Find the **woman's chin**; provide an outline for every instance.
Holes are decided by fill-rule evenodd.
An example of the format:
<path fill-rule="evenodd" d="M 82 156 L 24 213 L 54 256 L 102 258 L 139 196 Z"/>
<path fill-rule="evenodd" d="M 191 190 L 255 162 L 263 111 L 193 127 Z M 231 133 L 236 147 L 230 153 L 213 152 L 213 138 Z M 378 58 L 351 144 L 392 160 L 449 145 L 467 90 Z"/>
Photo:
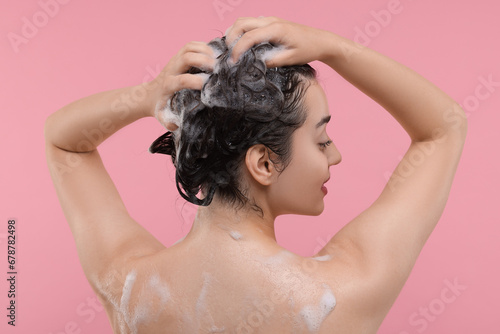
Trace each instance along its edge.
<path fill-rule="evenodd" d="M 325 206 L 323 201 L 321 201 L 318 205 L 314 207 L 303 211 L 299 213 L 295 213 L 297 214 L 309 216 L 318 216 L 322 214 L 324 210 Z"/>

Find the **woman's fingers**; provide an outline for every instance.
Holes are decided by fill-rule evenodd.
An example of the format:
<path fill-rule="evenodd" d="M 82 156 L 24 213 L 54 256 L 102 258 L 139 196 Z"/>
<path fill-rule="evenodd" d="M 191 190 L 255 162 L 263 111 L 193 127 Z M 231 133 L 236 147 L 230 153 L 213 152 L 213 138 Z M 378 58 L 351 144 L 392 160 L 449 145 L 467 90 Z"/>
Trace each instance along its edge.
<path fill-rule="evenodd" d="M 201 42 L 189 42 L 182 47 L 175 56 L 173 56 L 163 70 L 161 74 L 164 77 L 186 73 L 192 66 L 206 71 L 212 71 L 215 64 L 215 57 L 213 49 L 205 43 Z"/>
<path fill-rule="evenodd" d="M 201 69 L 201 70 L 210 72 L 213 71 L 215 64 L 215 59 L 204 54 L 193 52 L 188 52 L 180 55 L 179 61 L 173 74 L 182 74 L 187 72 L 191 67 L 195 67 Z"/>
<path fill-rule="evenodd" d="M 254 22 L 259 19 L 252 17 L 239 17 L 226 31 L 224 35 L 227 37 L 230 37 L 236 34 L 236 36 L 242 31 L 244 31 L 244 26 L 247 25 L 247 29 L 250 22 Z"/>
<path fill-rule="evenodd" d="M 207 74 L 199 73 L 201 74 L 182 74 L 172 77 L 171 92 L 173 93 L 179 91 L 183 89 L 188 89 L 201 90 L 206 80 Z"/>
<path fill-rule="evenodd" d="M 282 45 L 286 47 L 286 45 L 283 45 L 278 31 L 280 27 L 275 24 L 271 24 L 258 29 L 251 30 L 246 33 L 237 41 L 232 50 L 231 59 L 233 62 L 237 62 L 241 55 L 253 46 L 264 42 L 268 42 L 272 43 L 276 45 Z"/>
<path fill-rule="evenodd" d="M 316 60 L 320 60 L 324 55 L 325 41 L 329 39 L 328 32 L 314 28 L 273 17 L 268 17 L 264 18 L 246 18 L 237 20 L 233 26 L 228 29 L 229 39 L 227 37 L 228 46 L 232 48 L 231 60 L 236 63 L 242 54 L 253 46 L 264 42 L 268 42 L 276 46 L 281 47 L 281 50 L 271 55 L 271 59 L 266 59 L 266 65 L 269 67 L 275 67 L 299 64 L 304 64 Z M 231 40 L 236 40 L 231 46 Z"/>
<path fill-rule="evenodd" d="M 226 38 L 226 44 L 231 47 L 241 36 L 247 32 L 257 28 L 263 27 L 272 22 L 271 18 L 259 17 L 260 18 L 248 17 L 238 18 L 232 26 L 227 29 L 225 34 Z"/>
<path fill-rule="evenodd" d="M 157 84 L 155 93 L 159 102 L 157 103 L 155 111 L 155 116 L 161 124 L 162 124 L 170 131 L 174 131 L 179 127 L 172 118 L 165 118 L 164 113 L 160 112 L 176 92 L 186 89 L 201 90 L 209 75 L 206 73 L 190 74 L 186 72 L 193 67 L 198 68 L 206 72 L 213 71 L 215 64 L 214 50 L 204 42 L 189 42 L 182 47 L 170 60 L 158 76 L 154 79 Z"/>
<path fill-rule="evenodd" d="M 275 17 L 260 17 L 258 18 L 247 18 L 239 19 L 227 30 L 226 42 L 229 47 L 232 48 L 231 61 L 236 62 L 242 54 L 253 46 L 264 42 L 268 42 L 286 47 L 288 46 L 283 38 L 288 33 L 286 26 L 287 21 L 285 21 Z"/>
<path fill-rule="evenodd" d="M 286 66 L 289 65 L 293 65 L 292 56 L 293 56 L 292 51 L 288 50 L 282 50 L 273 55 L 271 58 L 266 60 L 265 63 L 267 68 L 278 67 Z"/>
<path fill-rule="evenodd" d="M 205 71 L 212 71 L 214 67 L 215 63 L 215 57 L 213 49 L 207 44 L 203 42 L 189 42 L 181 48 L 181 49 L 177 54 L 172 60 L 173 62 L 171 72 L 172 75 L 181 74 L 187 72 L 191 67 L 195 67 Z"/>
<path fill-rule="evenodd" d="M 188 52 L 192 52 L 201 53 L 206 55 L 210 57 L 214 57 L 214 53 L 212 48 L 206 43 L 205 42 L 191 41 L 183 46 L 178 53 L 179 54 L 185 53 Z"/>
<path fill-rule="evenodd" d="M 184 88 L 201 89 L 203 80 L 204 80 L 202 75 L 187 74 L 188 70 L 193 67 L 198 68 L 206 72 L 210 72 L 214 70 L 215 62 L 214 53 L 211 47 L 202 42 L 190 42 L 183 46 L 180 50 L 169 62 L 160 74 L 156 79 L 160 84 L 163 90 L 162 95 L 170 95 Z"/>

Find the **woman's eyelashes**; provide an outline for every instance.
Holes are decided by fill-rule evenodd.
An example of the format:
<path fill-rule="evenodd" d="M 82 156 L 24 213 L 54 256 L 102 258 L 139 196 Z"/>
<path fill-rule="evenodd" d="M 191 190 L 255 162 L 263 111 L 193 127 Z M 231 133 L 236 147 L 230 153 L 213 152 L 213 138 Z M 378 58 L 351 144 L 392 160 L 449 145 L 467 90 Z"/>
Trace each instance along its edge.
<path fill-rule="evenodd" d="M 330 140 L 327 141 L 322 143 L 319 143 L 320 148 L 323 150 L 327 148 L 328 146 L 332 144 L 332 141 Z"/>

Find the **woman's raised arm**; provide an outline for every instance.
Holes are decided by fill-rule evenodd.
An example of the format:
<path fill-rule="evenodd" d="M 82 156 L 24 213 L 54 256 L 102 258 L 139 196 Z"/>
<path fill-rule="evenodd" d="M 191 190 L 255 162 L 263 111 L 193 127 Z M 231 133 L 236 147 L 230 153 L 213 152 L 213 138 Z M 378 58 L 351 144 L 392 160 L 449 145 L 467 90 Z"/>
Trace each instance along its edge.
<path fill-rule="evenodd" d="M 192 66 L 202 66 L 210 68 L 214 61 L 211 48 L 204 42 L 192 42 L 187 44 L 172 58 L 157 78 L 148 83 L 104 92 L 80 99 L 64 107 L 48 117 L 45 126 L 46 152 L 47 162 L 61 205 L 74 237 L 82 267 L 90 282 L 94 286 L 95 275 L 101 275 L 105 271 L 110 270 L 110 266 L 120 267 L 130 258 L 149 255 L 165 247 L 130 217 L 113 182 L 103 165 L 97 146 L 121 128 L 143 117 L 154 116 L 158 103 L 164 104 L 174 92 L 184 88 L 201 89 L 203 82 L 202 77 L 184 73 Z M 172 123 L 164 126 L 173 127 Z"/>
<path fill-rule="evenodd" d="M 228 43 L 235 43 L 233 55 L 234 60 L 251 45 L 266 41 L 283 46 L 283 50 L 267 62 L 267 66 L 282 66 L 319 60 L 327 64 L 339 74 L 382 106 L 400 123 L 412 140 L 408 150 L 381 194 L 372 205 L 338 232 L 318 255 L 332 254 L 336 259 L 343 258 L 351 267 L 343 287 L 355 287 L 350 291 L 346 288 L 341 293 L 349 294 L 353 301 L 358 301 L 360 315 L 370 315 L 381 321 L 398 295 L 412 268 L 422 248 L 443 212 L 464 144 L 467 128 L 466 117 L 460 106 L 441 90 L 412 70 L 379 53 L 333 33 L 270 17 L 271 18 L 242 18 L 228 29 Z"/>
<path fill-rule="evenodd" d="M 387 110 L 410 136 L 411 144 L 380 195 L 371 206 L 339 231 L 322 253 L 328 253 L 331 245 L 346 244 L 351 252 L 351 256 L 360 263 L 360 277 L 370 278 L 371 283 L 363 286 L 375 292 L 371 302 L 362 306 L 377 311 L 380 321 L 389 310 L 407 279 L 421 250 L 443 213 L 464 145 L 467 129 L 466 115 L 457 103 L 433 84 L 412 70 L 377 52 L 333 34 L 328 38 L 330 54 L 322 60 L 347 80 Z M 360 298 L 365 291 L 359 289 Z"/>

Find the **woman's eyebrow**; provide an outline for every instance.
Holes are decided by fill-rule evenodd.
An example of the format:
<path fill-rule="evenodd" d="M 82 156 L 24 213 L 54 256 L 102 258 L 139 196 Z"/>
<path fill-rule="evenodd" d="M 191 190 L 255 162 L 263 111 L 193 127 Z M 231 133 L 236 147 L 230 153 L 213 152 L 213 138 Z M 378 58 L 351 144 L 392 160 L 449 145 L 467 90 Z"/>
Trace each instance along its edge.
<path fill-rule="evenodd" d="M 331 115 L 323 117 L 316 125 L 316 128 L 319 128 L 320 126 L 329 122 L 331 118 Z"/>

